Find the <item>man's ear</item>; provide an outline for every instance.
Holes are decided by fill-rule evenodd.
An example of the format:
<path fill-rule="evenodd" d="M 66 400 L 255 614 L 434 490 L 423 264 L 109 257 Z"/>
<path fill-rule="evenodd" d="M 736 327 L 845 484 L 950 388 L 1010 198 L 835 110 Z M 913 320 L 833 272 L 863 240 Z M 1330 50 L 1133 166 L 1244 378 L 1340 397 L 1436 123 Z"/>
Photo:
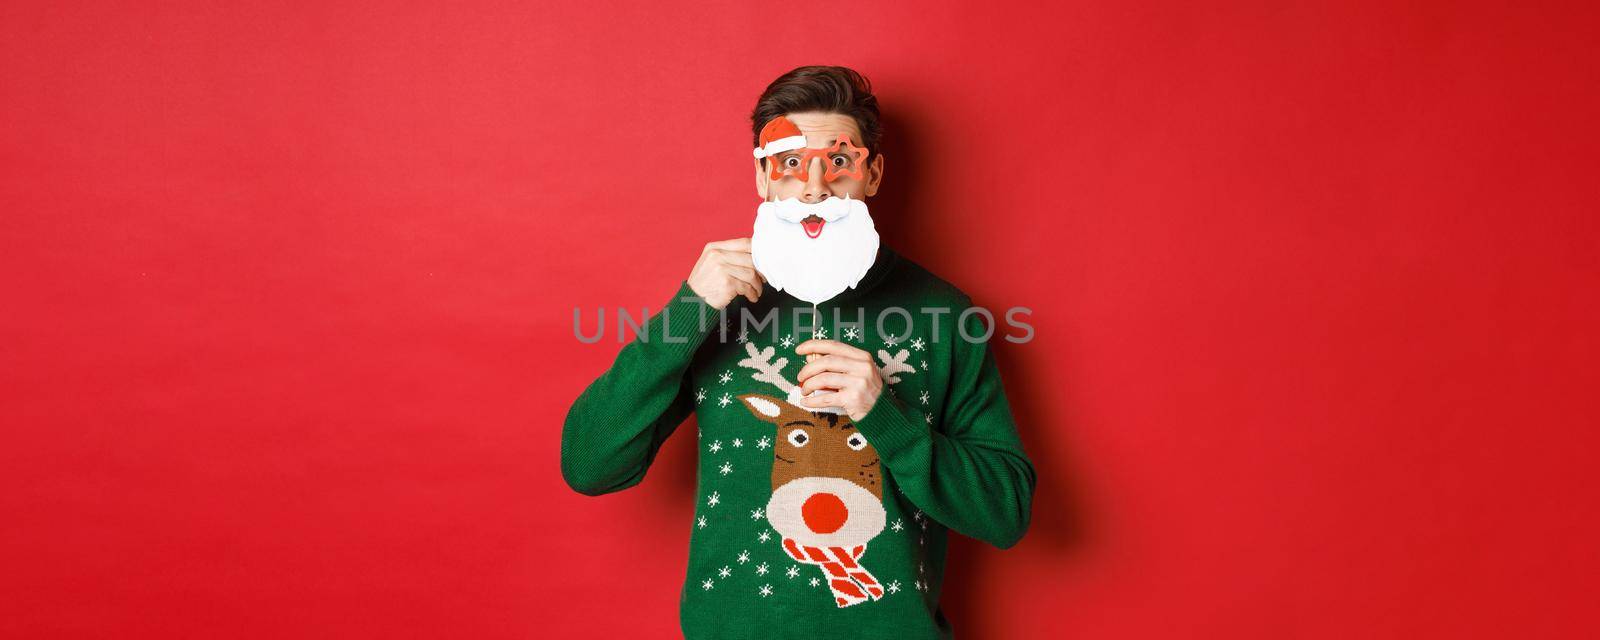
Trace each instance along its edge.
<path fill-rule="evenodd" d="M 756 188 L 758 195 L 763 201 L 767 200 L 769 185 L 769 177 L 763 166 L 763 158 L 754 158 L 755 168 Z"/>
<path fill-rule="evenodd" d="M 875 196 L 878 190 L 883 176 L 884 164 L 884 156 L 880 153 L 876 153 L 868 164 L 868 173 L 865 191 L 866 196 Z"/>

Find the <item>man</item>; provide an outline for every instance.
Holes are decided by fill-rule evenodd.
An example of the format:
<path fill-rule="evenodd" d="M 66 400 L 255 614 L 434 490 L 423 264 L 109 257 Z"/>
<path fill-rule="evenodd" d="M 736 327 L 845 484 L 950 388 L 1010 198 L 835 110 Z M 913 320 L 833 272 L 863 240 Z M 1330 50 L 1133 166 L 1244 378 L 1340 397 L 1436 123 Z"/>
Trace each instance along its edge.
<path fill-rule="evenodd" d="M 949 638 L 952 631 L 939 606 L 950 529 L 1006 549 L 1020 540 L 1028 525 L 1036 473 L 1021 445 L 986 337 L 992 336 L 961 291 L 887 248 L 880 246 L 864 201 L 876 194 L 884 173 L 878 105 L 865 78 L 843 67 L 801 67 L 778 78 L 763 92 L 752 115 L 757 195 L 761 198 L 754 237 L 708 243 L 673 298 L 574 403 L 564 424 L 561 462 L 565 480 L 581 494 L 602 495 L 639 484 L 665 438 L 693 411 L 699 422 L 698 497 L 679 613 L 687 638 Z"/>

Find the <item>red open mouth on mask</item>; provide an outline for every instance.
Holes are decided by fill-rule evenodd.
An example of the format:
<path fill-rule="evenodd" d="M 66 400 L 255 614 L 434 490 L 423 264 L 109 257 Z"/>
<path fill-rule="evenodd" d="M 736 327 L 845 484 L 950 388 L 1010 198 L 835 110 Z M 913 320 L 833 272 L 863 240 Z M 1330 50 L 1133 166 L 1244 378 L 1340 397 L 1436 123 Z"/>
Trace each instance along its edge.
<path fill-rule="evenodd" d="M 826 221 L 819 216 L 813 214 L 801 220 L 800 223 L 808 237 L 815 239 L 819 236 Z"/>

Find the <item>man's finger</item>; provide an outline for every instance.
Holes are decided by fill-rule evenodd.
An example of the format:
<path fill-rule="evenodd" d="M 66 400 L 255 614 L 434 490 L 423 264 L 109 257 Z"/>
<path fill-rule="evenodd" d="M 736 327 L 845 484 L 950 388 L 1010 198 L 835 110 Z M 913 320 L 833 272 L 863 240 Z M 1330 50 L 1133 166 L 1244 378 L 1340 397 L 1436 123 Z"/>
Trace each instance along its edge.
<path fill-rule="evenodd" d="M 706 249 L 714 249 L 747 253 L 750 251 L 750 238 L 744 237 L 708 243 Z"/>
<path fill-rule="evenodd" d="M 850 375 L 832 372 L 824 372 L 806 379 L 801 385 L 802 391 L 807 392 L 824 389 L 829 390 L 844 390 L 860 383 L 860 379 Z"/>
<path fill-rule="evenodd" d="M 724 265 L 724 270 L 732 277 L 759 289 L 761 281 L 753 268 Z"/>
<path fill-rule="evenodd" d="M 753 268 L 753 259 L 751 254 L 747 252 L 740 252 L 728 250 L 719 250 L 718 257 L 726 264 Z"/>
<path fill-rule="evenodd" d="M 824 355 L 808 361 L 798 373 L 796 379 L 802 382 L 813 376 L 829 372 L 860 376 L 866 375 L 871 364 L 857 360 L 834 355 Z"/>
<path fill-rule="evenodd" d="M 738 295 L 742 295 L 752 302 L 756 302 L 760 295 L 760 291 L 755 286 L 736 278 L 733 281 L 735 289 Z"/>
<path fill-rule="evenodd" d="M 872 357 L 864 350 L 834 340 L 813 338 L 805 341 L 797 346 L 795 352 L 802 355 L 814 353 L 826 355 L 837 355 L 842 357 L 870 362 Z"/>
<path fill-rule="evenodd" d="M 804 396 L 800 398 L 801 405 L 807 408 L 838 407 L 843 407 L 843 399 L 841 394 L 833 391 L 820 391 L 808 396 Z"/>

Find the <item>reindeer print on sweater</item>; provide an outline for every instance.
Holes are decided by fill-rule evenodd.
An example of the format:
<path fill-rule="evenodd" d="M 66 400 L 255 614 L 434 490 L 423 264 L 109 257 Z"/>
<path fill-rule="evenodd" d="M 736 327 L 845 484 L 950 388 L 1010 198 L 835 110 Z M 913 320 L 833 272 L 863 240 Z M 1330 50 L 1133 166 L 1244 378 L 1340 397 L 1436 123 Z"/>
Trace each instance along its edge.
<path fill-rule="evenodd" d="M 950 540 L 956 531 L 1004 550 L 1019 542 L 1027 527 L 1036 472 L 1021 445 L 990 346 L 964 337 L 983 336 L 991 324 L 958 289 L 883 246 L 879 257 L 859 286 L 819 309 L 779 291 L 737 304 L 734 316 L 712 321 L 717 311 L 683 282 L 673 297 L 573 404 L 562 433 L 562 476 L 574 490 L 595 497 L 639 486 L 664 445 L 681 426 L 692 426 L 695 449 L 694 509 L 688 521 L 688 557 L 678 604 L 683 636 L 690 639 L 871 637 L 928 640 L 952 637 L 949 623 L 941 613 Z M 862 350 L 884 380 L 883 391 L 865 415 L 806 409 L 793 380 L 808 359 L 794 350 L 810 338 L 834 340 Z M 652 528 L 629 533 L 629 541 L 662 553 L 664 532 Z M 890 309 L 919 309 L 934 322 L 915 322 Z"/>
<path fill-rule="evenodd" d="M 761 394 L 747 394 L 737 397 L 757 420 L 773 427 L 771 480 L 772 494 L 765 508 L 765 518 L 780 537 L 784 552 L 796 562 L 817 566 L 839 608 L 882 598 L 885 588 L 862 561 L 869 542 L 884 529 L 882 462 L 876 451 L 839 408 L 812 409 L 799 406 L 800 390 L 781 373 L 788 358 L 773 360 L 774 346 L 761 349 L 747 342 L 747 357 L 739 361 L 739 366 L 753 370 L 752 378 L 769 383 L 787 394 L 782 398 Z M 887 383 L 899 382 L 898 374 L 914 371 L 904 363 L 906 351 L 893 358 L 885 351 L 879 351 L 879 371 Z"/>

